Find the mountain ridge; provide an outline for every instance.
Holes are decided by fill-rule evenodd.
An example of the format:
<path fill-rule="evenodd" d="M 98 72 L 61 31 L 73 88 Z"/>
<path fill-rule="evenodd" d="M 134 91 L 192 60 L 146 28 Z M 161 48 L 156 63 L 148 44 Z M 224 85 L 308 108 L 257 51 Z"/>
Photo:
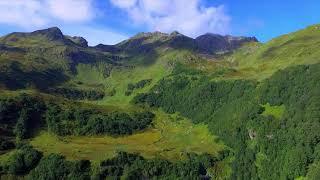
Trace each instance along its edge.
<path fill-rule="evenodd" d="M 110 45 L 100 44 L 90 47 L 96 49 L 109 52 L 128 51 L 135 51 L 137 47 L 135 46 L 142 46 L 145 48 L 154 48 L 158 46 L 167 46 L 173 48 L 182 48 L 189 49 L 201 53 L 214 54 L 220 51 L 230 51 L 234 50 L 238 48 L 245 43 L 250 42 L 258 42 L 258 40 L 254 37 L 233 36 L 229 35 L 222 36 L 217 34 L 207 33 L 196 38 L 192 38 L 182 34 L 177 31 L 173 31 L 172 33 L 165 33 L 155 31 L 157 32 L 142 32 L 135 35 L 128 39 L 118 43 L 114 45 Z M 1 37 L 0 42 L 5 43 L 15 42 L 19 40 L 19 38 L 26 38 L 34 36 L 40 36 L 44 37 L 48 40 L 57 42 L 65 44 L 74 45 L 85 48 L 89 47 L 86 39 L 82 37 L 66 35 L 63 34 L 61 30 L 57 27 L 52 27 L 45 29 L 38 30 L 31 32 L 14 32 L 7 35 Z"/>
<path fill-rule="evenodd" d="M 223 36 L 218 34 L 208 33 L 199 36 L 195 38 L 192 38 L 182 34 L 177 31 L 173 31 L 172 33 L 164 33 L 155 31 L 155 32 L 139 33 L 132 37 L 119 43 L 114 45 L 114 47 L 119 47 L 128 46 L 132 45 L 130 43 L 134 45 L 153 44 L 156 46 L 166 45 L 173 48 L 183 48 L 190 49 L 196 52 L 208 54 L 214 54 L 222 51 L 224 52 L 228 51 L 232 51 L 238 48 L 242 45 L 246 43 L 253 42 L 259 42 L 256 37 L 235 36 L 227 35 Z"/>

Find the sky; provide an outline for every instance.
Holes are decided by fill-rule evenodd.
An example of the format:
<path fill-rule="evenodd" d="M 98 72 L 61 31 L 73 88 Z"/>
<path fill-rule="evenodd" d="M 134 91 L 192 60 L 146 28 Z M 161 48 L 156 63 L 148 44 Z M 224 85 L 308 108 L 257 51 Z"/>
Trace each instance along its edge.
<path fill-rule="evenodd" d="M 298 30 L 310 25 L 320 23 L 320 0 L 0 0 L 0 36 L 13 32 L 27 32 L 55 26 L 60 28 L 64 34 L 75 36 L 81 36 L 87 39 L 90 45 L 103 44 L 115 44 L 132 36 L 140 32 L 148 32 L 159 31 L 169 33 L 173 31 L 177 31 L 181 33 L 194 38 L 205 33 L 215 33 L 225 35 L 227 34 L 241 36 L 255 36 L 262 42 L 266 42 L 277 36 Z"/>

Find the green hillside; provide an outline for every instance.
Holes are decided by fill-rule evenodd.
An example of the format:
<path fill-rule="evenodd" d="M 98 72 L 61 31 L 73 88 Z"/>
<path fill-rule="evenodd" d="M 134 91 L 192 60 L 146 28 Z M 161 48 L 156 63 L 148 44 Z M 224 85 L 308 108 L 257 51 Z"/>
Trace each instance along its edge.
<path fill-rule="evenodd" d="M 302 30 L 278 37 L 266 43 L 260 43 L 254 38 L 224 36 L 209 34 L 193 39 L 176 32 L 168 34 L 158 32 L 152 33 L 142 33 L 115 45 L 100 45 L 90 48 L 84 38 L 64 35 L 57 27 L 28 33 L 13 33 L 0 37 L 0 179 L 74 179 L 163 179 L 319 179 L 320 167 L 320 25 L 314 25 Z M 227 40 L 234 39 L 236 46 Z"/>
<path fill-rule="evenodd" d="M 320 40 L 319 25 L 314 25 L 300 31 L 284 35 L 274 39 L 264 44 L 260 44 L 252 43 L 245 47 L 241 48 L 234 53 L 228 56 L 223 57 L 223 59 L 231 63 L 233 68 L 235 68 L 245 76 L 251 76 L 248 78 L 252 78 L 259 79 L 266 78 L 270 76 L 279 69 L 283 69 L 289 66 L 304 64 L 312 64 L 319 63 L 319 53 Z"/>

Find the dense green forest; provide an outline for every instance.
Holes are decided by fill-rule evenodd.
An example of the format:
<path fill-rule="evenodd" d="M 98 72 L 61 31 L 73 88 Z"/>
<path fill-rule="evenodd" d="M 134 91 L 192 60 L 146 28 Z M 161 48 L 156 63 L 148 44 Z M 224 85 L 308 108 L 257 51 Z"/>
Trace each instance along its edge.
<path fill-rule="evenodd" d="M 207 154 L 199 155 L 193 154 L 189 154 L 186 160 L 181 162 L 175 163 L 160 159 L 146 159 L 136 154 L 129 154 L 125 152 L 119 152 L 114 158 L 101 161 L 98 167 L 94 167 L 88 160 L 69 161 L 59 154 L 51 154 L 45 157 L 44 158 L 42 153 L 27 145 L 21 145 L 17 150 L 3 166 L 0 170 L 1 173 L 8 173 L 14 175 L 27 175 L 26 179 L 46 179 L 50 180 L 61 179 L 103 179 L 107 178 L 116 179 L 124 178 L 125 179 L 151 179 L 155 178 L 160 179 L 179 179 L 183 177 L 190 179 L 209 179 L 212 174 L 208 175 L 213 172 L 207 172 L 207 168 L 212 167 L 215 163 L 222 159 L 217 159 Z"/>
<path fill-rule="evenodd" d="M 235 150 L 235 159 L 233 163 L 234 171 L 234 178 L 247 179 L 292 179 L 298 176 L 307 176 L 309 166 L 316 166 L 319 160 L 320 120 L 320 98 L 320 64 L 313 65 L 292 67 L 278 72 L 268 79 L 262 82 L 239 80 L 213 82 L 202 76 L 193 73 L 181 72 L 161 81 L 153 88 L 151 93 L 141 94 L 134 98 L 133 103 L 145 103 L 153 107 L 160 107 L 169 113 L 179 112 L 183 115 L 190 118 L 196 123 L 204 122 L 208 124 L 211 131 L 217 134 L 229 145 Z M 285 110 L 278 120 L 276 114 L 264 115 L 265 108 L 263 105 L 268 103 L 276 108 L 284 104 Z"/>
<path fill-rule="evenodd" d="M 12 33 L 0 38 L 0 179 L 55 180 L 60 179 L 209 179 L 316 180 L 320 179 L 320 26 L 314 25 L 302 30 L 279 37 L 265 43 L 257 42 L 256 38 L 232 37 L 237 45 L 223 48 L 191 38 L 178 33 L 142 33 L 115 45 L 101 45 L 90 47 L 65 35 L 57 28 L 51 28 L 30 33 Z M 224 36 L 206 34 L 203 38 L 212 38 L 221 37 L 219 43 L 228 43 Z"/>
<path fill-rule="evenodd" d="M 132 134 L 133 132 L 145 129 L 151 124 L 154 114 L 148 111 L 140 112 L 134 112 L 130 114 L 123 112 L 113 111 L 115 112 L 104 112 L 91 108 L 82 107 L 81 104 L 67 104 L 67 101 L 63 106 L 52 101 L 45 102 L 45 100 L 39 97 L 35 97 L 25 94 L 23 94 L 16 97 L 0 99 L 1 127 L 2 131 L 9 136 L 14 136 L 19 139 L 30 138 L 37 129 L 44 128 L 51 132 L 60 136 L 73 135 L 97 135 L 101 134 L 118 135 Z M 3 147 L 8 146 L 7 142 L 2 144 Z"/>
<path fill-rule="evenodd" d="M 84 90 L 73 88 L 67 88 L 63 87 L 61 88 L 50 88 L 47 90 L 46 91 L 47 93 L 52 94 L 59 96 L 59 95 L 66 98 L 74 100 L 87 100 L 85 99 L 92 100 L 96 100 L 103 99 L 105 95 L 106 94 L 102 91 L 96 90 L 94 89 Z"/>

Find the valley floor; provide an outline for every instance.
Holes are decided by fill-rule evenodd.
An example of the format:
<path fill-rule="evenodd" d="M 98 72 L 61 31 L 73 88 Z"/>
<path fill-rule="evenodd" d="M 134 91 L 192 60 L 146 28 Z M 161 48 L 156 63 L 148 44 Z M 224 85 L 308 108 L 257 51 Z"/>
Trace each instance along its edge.
<path fill-rule="evenodd" d="M 47 132 L 42 132 L 29 143 L 46 154 L 57 153 L 64 155 L 69 159 L 77 160 L 78 159 L 86 159 L 96 161 L 98 162 L 115 156 L 117 152 L 121 151 L 133 153 L 139 153 L 145 157 L 150 158 L 159 157 L 173 161 L 178 160 L 182 160 L 187 153 L 193 152 L 198 154 L 207 153 L 213 155 L 217 155 L 219 151 L 225 148 L 223 144 L 217 141 L 217 138 L 210 133 L 206 125 L 200 124 L 196 125 L 192 124 L 189 120 L 181 117 L 175 114 L 171 116 L 160 111 L 155 112 L 157 116 L 154 123 L 154 127 L 133 135 L 120 137 L 102 136 L 76 136 L 58 137 Z"/>

